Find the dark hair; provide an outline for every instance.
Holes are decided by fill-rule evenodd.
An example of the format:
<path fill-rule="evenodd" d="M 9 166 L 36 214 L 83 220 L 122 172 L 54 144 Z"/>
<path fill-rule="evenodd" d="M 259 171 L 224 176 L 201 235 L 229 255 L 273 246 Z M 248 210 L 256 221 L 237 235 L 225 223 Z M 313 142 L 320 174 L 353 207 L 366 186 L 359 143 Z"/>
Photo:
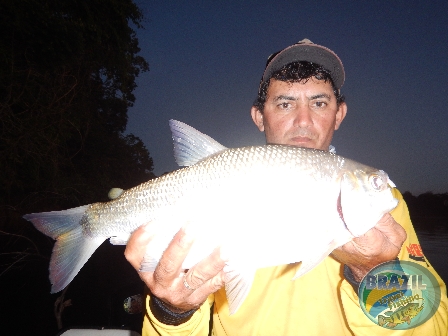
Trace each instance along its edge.
<path fill-rule="evenodd" d="M 309 79 L 313 77 L 319 80 L 323 80 L 331 84 L 335 95 L 338 108 L 341 103 L 345 101 L 345 98 L 335 86 L 328 70 L 317 64 L 306 61 L 295 62 L 289 63 L 273 73 L 271 77 L 261 84 L 258 92 L 258 96 L 252 105 L 255 107 L 261 112 L 263 112 L 268 88 L 271 78 L 282 81 L 293 83 L 297 82 L 302 83 L 306 83 Z"/>

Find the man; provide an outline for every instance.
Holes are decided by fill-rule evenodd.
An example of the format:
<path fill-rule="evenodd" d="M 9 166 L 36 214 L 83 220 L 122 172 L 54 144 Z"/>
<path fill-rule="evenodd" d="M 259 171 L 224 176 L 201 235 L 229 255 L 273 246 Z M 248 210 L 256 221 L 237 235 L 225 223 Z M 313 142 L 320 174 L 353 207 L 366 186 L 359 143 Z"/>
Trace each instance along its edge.
<path fill-rule="evenodd" d="M 192 238 L 184 229 L 178 232 L 164 253 L 155 271 L 138 273 L 150 290 L 147 301 L 147 313 L 144 320 L 143 335 L 208 335 L 211 326 L 215 335 L 390 335 L 395 332 L 376 325 L 366 317 L 360 307 L 356 289 L 363 277 L 377 264 L 396 259 L 407 260 L 406 246 L 418 242 L 405 204 L 399 192 L 394 189 L 393 193 L 400 203 L 390 214 L 385 214 L 373 229 L 336 250 L 313 270 L 298 279 L 291 281 L 300 264 L 283 265 L 258 270 L 251 290 L 244 303 L 234 315 L 230 316 L 223 286 L 223 268 L 225 264 L 225 256 L 219 249 L 189 270 L 180 269 L 192 243 Z M 269 59 L 260 84 L 258 97 L 251 110 L 252 119 L 260 131 L 265 132 L 267 142 L 329 150 L 334 131 L 338 129 L 347 113 L 347 106 L 340 92 L 345 76 L 342 63 L 335 53 L 308 40 L 304 40 L 273 55 Z M 397 332 L 401 334 L 447 335 L 447 302 L 445 285 L 430 266 L 442 287 L 442 301 L 436 314 L 426 323 L 414 329 Z M 125 253 L 127 259 L 138 270 L 151 237 L 143 225 L 132 235 Z"/>

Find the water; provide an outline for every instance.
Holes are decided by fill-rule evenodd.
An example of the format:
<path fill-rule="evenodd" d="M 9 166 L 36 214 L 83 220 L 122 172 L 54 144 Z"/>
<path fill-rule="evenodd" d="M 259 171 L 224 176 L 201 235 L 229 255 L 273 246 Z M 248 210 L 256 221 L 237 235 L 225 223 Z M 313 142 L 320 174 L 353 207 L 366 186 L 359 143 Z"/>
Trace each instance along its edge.
<path fill-rule="evenodd" d="M 430 229 L 424 228 L 420 228 L 416 224 L 416 230 L 423 252 L 427 259 L 442 278 L 446 284 L 448 281 L 448 223 L 445 223 L 445 225 L 436 227 Z"/>

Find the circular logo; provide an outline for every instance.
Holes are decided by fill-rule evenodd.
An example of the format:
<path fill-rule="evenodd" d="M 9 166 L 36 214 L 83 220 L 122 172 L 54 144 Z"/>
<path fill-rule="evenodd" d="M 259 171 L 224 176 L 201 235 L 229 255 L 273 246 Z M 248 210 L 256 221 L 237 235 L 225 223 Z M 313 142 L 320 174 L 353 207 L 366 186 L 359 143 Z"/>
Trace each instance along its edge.
<path fill-rule="evenodd" d="M 379 265 L 372 269 L 363 279 L 360 284 L 358 294 L 361 308 L 371 321 L 378 325 L 388 329 L 399 330 L 414 328 L 422 324 L 432 317 L 438 308 L 441 297 L 441 291 L 437 280 L 433 274 L 424 267 L 414 262 L 393 260 Z"/>

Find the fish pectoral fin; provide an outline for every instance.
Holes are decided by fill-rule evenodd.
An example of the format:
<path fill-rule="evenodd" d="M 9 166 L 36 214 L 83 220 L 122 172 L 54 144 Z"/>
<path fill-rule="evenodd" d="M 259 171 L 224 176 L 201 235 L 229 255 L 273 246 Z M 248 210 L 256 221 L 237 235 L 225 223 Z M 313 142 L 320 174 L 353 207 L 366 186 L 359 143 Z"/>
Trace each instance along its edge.
<path fill-rule="evenodd" d="M 330 242 L 325 248 L 324 252 L 322 254 L 322 249 L 316 248 L 308 252 L 311 257 L 306 259 L 307 260 L 302 260 L 302 262 L 299 269 L 291 280 L 295 280 L 310 271 L 320 263 L 336 248 L 340 246 L 349 241 L 349 236 L 347 235 L 343 240 L 339 239 L 335 239 Z"/>
<path fill-rule="evenodd" d="M 316 266 L 328 256 L 328 254 L 320 256 L 318 259 L 308 260 L 306 260 L 302 261 L 298 271 L 296 273 L 292 279 L 292 280 L 296 280 L 298 278 L 302 276 L 311 270 Z"/>
<path fill-rule="evenodd" d="M 180 166 L 190 166 L 204 159 L 209 156 L 227 149 L 227 148 L 219 143 L 209 136 L 198 131 L 192 127 L 182 122 L 175 120 L 170 120 L 169 123 L 174 144 L 174 152 L 176 163 Z"/>
<path fill-rule="evenodd" d="M 247 296 L 251 288 L 254 278 L 255 274 L 255 270 L 249 270 L 244 272 L 244 274 L 236 270 L 228 270 L 224 269 L 225 273 L 225 285 L 226 295 L 229 306 L 229 314 L 231 315 L 235 313 L 239 308 Z"/>
<path fill-rule="evenodd" d="M 121 235 L 123 236 L 118 236 L 110 237 L 109 241 L 110 241 L 111 244 L 116 245 L 126 245 L 130 237 L 130 235 Z"/>
<path fill-rule="evenodd" d="M 159 260 L 149 255 L 145 255 L 142 262 L 140 266 L 140 271 L 143 272 L 153 272 L 156 268 L 158 264 Z"/>

